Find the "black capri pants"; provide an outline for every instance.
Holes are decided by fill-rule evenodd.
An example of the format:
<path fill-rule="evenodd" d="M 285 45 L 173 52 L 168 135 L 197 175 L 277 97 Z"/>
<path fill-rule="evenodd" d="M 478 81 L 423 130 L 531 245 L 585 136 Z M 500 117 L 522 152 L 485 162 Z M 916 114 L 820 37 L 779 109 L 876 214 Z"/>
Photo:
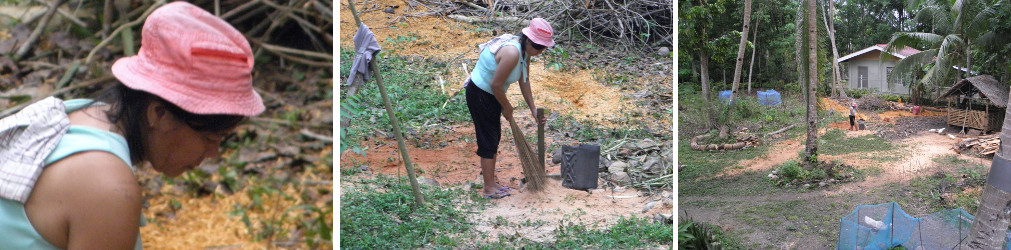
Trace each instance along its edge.
<path fill-rule="evenodd" d="M 476 86 L 469 78 L 466 83 L 466 101 L 473 121 L 475 126 L 475 134 L 478 147 L 476 154 L 482 158 L 489 159 L 495 158 L 501 138 L 501 122 L 500 118 L 502 110 L 502 106 L 493 95 Z"/>

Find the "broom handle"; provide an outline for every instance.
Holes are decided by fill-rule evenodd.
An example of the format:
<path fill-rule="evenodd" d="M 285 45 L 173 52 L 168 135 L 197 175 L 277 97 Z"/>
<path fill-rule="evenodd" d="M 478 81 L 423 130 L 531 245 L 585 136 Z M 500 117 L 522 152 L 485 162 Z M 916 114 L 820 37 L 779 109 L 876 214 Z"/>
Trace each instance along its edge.
<path fill-rule="evenodd" d="M 536 116 L 538 127 L 537 133 L 538 141 L 538 156 L 539 161 L 538 166 L 545 170 L 545 156 L 546 158 L 544 135 L 544 124 L 540 121 L 544 121 L 544 117 L 545 109 L 543 108 L 536 108 Z"/>

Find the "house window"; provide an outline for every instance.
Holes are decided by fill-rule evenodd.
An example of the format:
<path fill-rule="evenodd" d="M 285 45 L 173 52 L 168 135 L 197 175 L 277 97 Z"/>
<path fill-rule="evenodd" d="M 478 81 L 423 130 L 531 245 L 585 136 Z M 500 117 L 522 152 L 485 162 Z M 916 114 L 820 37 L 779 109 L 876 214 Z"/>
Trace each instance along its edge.
<path fill-rule="evenodd" d="M 887 83 L 888 90 L 891 90 L 895 88 L 894 82 L 888 81 L 888 80 L 893 69 L 893 67 L 886 67 L 886 72 L 884 81 Z"/>
<path fill-rule="evenodd" d="M 868 67 L 864 66 L 858 66 L 857 83 L 857 87 L 860 88 L 865 88 L 865 89 L 869 87 Z"/>

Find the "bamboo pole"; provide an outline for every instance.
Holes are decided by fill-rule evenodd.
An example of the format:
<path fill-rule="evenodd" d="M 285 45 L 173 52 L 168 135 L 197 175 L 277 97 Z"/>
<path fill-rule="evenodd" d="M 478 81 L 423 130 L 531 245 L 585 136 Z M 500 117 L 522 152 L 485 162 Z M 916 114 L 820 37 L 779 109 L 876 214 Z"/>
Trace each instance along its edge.
<path fill-rule="evenodd" d="M 543 172 L 546 168 L 545 163 L 546 152 L 545 145 L 546 144 L 545 139 L 544 123 L 540 122 L 544 120 L 545 108 L 536 108 L 536 116 L 538 127 L 537 131 L 538 141 L 538 153 L 539 165 Z"/>
<path fill-rule="evenodd" d="M 398 142 L 398 146 L 401 152 L 401 156 L 408 174 L 409 179 L 417 205 L 422 206 L 425 202 L 420 190 L 415 174 L 415 172 L 408 153 L 405 141 L 401 132 L 399 120 L 397 118 L 394 110 L 388 97 L 377 62 L 379 58 L 375 53 L 370 63 L 370 67 L 372 71 L 384 103 L 385 108 L 389 117 L 396 138 Z M 356 21 L 357 27 L 362 25 L 352 0 L 348 0 L 349 7 Z"/>

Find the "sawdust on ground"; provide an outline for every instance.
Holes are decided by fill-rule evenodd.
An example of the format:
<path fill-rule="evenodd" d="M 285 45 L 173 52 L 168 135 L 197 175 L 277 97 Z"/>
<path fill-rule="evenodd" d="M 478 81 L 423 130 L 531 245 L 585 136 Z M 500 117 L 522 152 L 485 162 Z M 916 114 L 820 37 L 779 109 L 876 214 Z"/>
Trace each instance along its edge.
<path fill-rule="evenodd" d="M 266 240 L 256 241 L 255 233 L 264 231 L 264 223 L 274 223 L 277 231 L 286 233 L 273 236 L 274 239 L 296 238 L 298 232 L 295 227 L 303 219 L 308 219 L 307 215 L 294 208 L 300 205 L 310 205 L 314 207 L 330 207 L 325 203 L 332 201 L 332 185 L 287 184 L 277 193 L 266 192 L 261 197 L 261 207 L 253 208 L 254 203 L 247 193 L 252 187 L 266 185 L 262 183 L 255 183 L 250 179 L 246 179 L 245 189 L 230 195 L 218 193 L 200 197 L 179 190 L 182 188 L 171 185 L 162 185 L 158 191 L 158 195 L 150 195 L 154 190 L 144 190 L 148 206 L 142 212 L 148 223 L 140 231 L 145 249 L 271 249 L 280 247 L 287 248 L 305 248 L 304 242 L 280 240 L 273 242 Z M 308 189 L 317 190 L 326 189 L 331 195 L 328 199 L 317 199 L 314 204 L 307 204 L 302 195 Z M 317 180 L 321 183 L 326 183 L 333 178 L 316 176 L 317 170 L 307 169 L 302 178 L 307 181 Z M 148 167 L 138 170 L 138 175 L 141 180 L 160 178 L 160 174 Z M 252 224 L 252 231 L 243 221 L 239 211 L 244 211 Z M 318 152 L 322 156 L 333 150 L 329 146 Z M 320 163 L 312 168 L 328 168 L 324 164 Z M 330 213 L 326 221 L 333 221 L 333 213 Z M 172 207 L 174 202 L 180 205 L 177 209 Z M 220 179 L 216 174 L 213 178 Z"/>
<path fill-rule="evenodd" d="M 443 83 L 434 83 L 446 89 L 447 93 L 456 93 L 468 76 L 478 56 L 476 47 L 494 37 L 490 31 L 478 31 L 480 27 L 447 18 L 430 15 L 419 17 L 397 18 L 406 14 L 420 14 L 433 12 L 423 6 L 409 8 L 404 1 L 394 0 L 378 0 L 368 2 L 366 7 L 356 6 L 363 22 L 370 27 L 386 53 L 404 56 L 413 56 L 448 61 L 448 73 L 441 76 Z M 545 62 L 536 57 L 531 60 L 530 71 L 531 89 L 537 106 L 547 108 L 553 111 L 572 112 L 575 119 L 582 121 L 591 121 L 609 128 L 617 128 L 625 126 L 630 122 L 646 122 L 654 119 L 639 119 L 639 121 L 621 121 L 625 113 L 631 113 L 630 109 L 643 110 L 632 103 L 627 92 L 616 87 L 604 85 L 603 76 L 590 70 L 572 70 L 568 72 L 561 72 L 545 68 Z M 353 48 L 353 36 L 357 32 L 351 12 L 346 3 L 341 3 L 340 47 L 345 48 Z M 513 105 L 518 106 L 523 100 L 518 84 L 514 84 L 507 93 Z M 395 14 L 388 14 L 382 10 L 389 6 L 400 6 L 395 9 Z M 674 76 L 668 76 L 663 82 L 671 82 Z M 403 40 L 399 38 L 415 38 L 412 40 Z M 665 118 L 669 124 L 673 121 Z"/>

